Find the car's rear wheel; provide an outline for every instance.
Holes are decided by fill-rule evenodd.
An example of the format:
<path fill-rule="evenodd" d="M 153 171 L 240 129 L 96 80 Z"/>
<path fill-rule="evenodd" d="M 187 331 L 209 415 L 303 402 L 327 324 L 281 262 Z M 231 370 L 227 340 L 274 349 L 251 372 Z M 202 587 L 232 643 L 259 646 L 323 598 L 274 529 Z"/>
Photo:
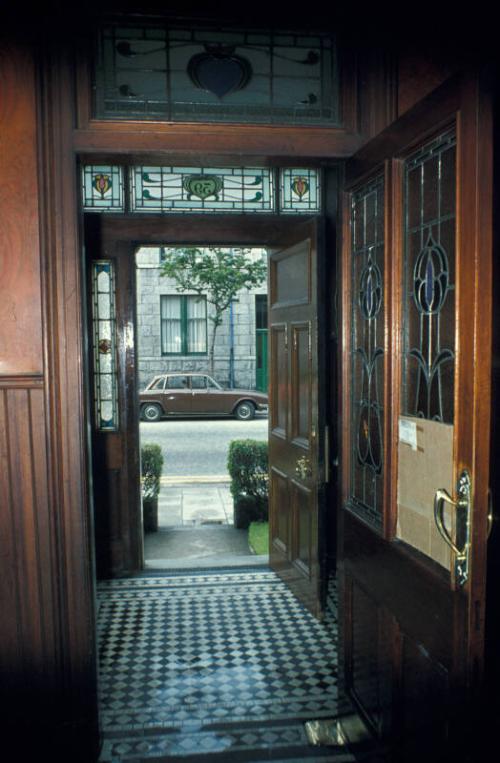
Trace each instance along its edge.
<path fill-rule="evenodd" d="M 249 401 L 244 401 L 239 403 L 234 412 L 234 414 L 238 419 L 243 420 L 250 420 L 254 418 L 255 412 L 255 406 Z"/>
<path fill-rule="evenodd" d="M 160 406 L 153 403 L 149 403 L 142 406 L 141 411 L 141 417 L 143 421 L 153 422 L 161 420 L 162 411 Z"/>

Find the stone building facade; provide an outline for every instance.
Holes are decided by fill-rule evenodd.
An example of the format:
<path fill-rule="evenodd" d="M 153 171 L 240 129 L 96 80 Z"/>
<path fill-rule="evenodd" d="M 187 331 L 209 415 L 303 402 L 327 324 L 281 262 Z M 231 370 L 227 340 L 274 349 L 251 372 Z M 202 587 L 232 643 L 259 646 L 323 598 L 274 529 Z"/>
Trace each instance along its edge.
<path fill-rule="evenodd" d="M 194 294 L 194 292 L 177 292 L 175 280 L 161 276 L 161 250 L 153 247 L 143 247 L 136 253 L 137 323 L 138 369 L 140 389 L 144 388 L 155 375 L 171 371 L 187 372 L 192 371 L 209 372 L 209 349 L 213 326 L 209 319 L 211 307 L 207 302 L 207 333 L 206 352 L 202 354 L 173 355 L 162 352 L 162 325 L 161 296 Z M 225 387 L 256 389 L 256 321 L 257 301 L 266 301 L 268 283 L 264 282 L 261 286 L 250 290 L 241 290 L 230 308 L 225 311 L 222 324 L 217 329 L 214 359 L 214 378 Z M 267 255 L 264 249 L 253 249 L 254 256 L 261 256 L 267 260 Z"/>

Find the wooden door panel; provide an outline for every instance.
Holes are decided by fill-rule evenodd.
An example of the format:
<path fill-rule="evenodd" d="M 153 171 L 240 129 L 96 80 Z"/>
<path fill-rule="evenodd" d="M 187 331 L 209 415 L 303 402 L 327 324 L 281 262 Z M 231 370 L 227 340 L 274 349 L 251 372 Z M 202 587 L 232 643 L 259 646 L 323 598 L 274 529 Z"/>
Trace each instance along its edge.
<path fill-rule="evenodd" d="M 345 195 L 343 274 L 343 507 L 340 523 L 341 652 L 345 656 L 340 689 L 367 722 L 370 729 L 387 743 L 395 760 L 442 759 L 461 750 L 458 731 L 465 728 L 481 672 L 485 571 L 489 398 L 491 284 L 491 211 L 491 159 L 490 99 L 475 76 L 468 75 L 449 83 L 388 129 L 347 165 L 348 188 Z M 469 569 L 438 531 L 435 518 L 435 492 L 443 488 L 456 501 L 458 479 L 466 469 L 471 479 Z M 466 536 L 459 519 L 465 508 L 449 505 L 443 520 L 451 541 L 461 550 Z"/>
<path fill-rule="evenodd" d="M 270 294 L 270 308 L 307 304 L 310 300 L 311 280 L 311 253 L 301 242 L 283 252 L 271 261 Z"/>
<path fill-rule="evenodd" d="M 270 564 L 288 583 L 297 596 L 317 615 L 321 611 L 320 590 L 321 576 L 319 568 L 319 526 L 318 483 L 322 472 L 319 461 L 318 331 L 317 257 L 317 236 L 314 223 L 310 223 L 299 239 L 286 248 L 272 253 L 270 259 L 269 331 L 270 337 L 270 409 L 269 454 L 271 482 L 271 523 Z"/>
<path fill-rule="evenodd" d="M 318 555 L 313 540 L 315 538 L 314 525 L 316 510 L 316 495 L 314 491 L 292 480 L 291 485 L 293 511 L 292 516 L 294 524 L 294 541 L 292 558 L 294 562 L 304 575 L 310 578 L 314 571 L 314 565 Z"/>
<path fill-rule="evenodd" d="M 291 522 L 291 517 L 289 509 L 290 499 L 287 475 L 272 465 L 270 472 L 270 495 L 271 499 L 270 504 L 270 542 L 283 559 L 290 559 L 291 555 L 290 544 Z"/>
<path fill-rule="evenodd" d="M 293 442 L 307 450 L 310 449 L 312 394 L 312 389 L 311 322 L 291 324 L 292 359 L 291 363 L 292 381 L 291 387 L 293 396 L 291 408 L 291 435 Z"/>
<path fill-rule="evenodd" d="M 288 332 L 287 323 L 275 324 L 270 327 L 270 366 L 272 383 L 270 387 L 270 428 L 273 436 L 286 439 L 288 432 L 288 398 L 289 394 L 288 345 Z"/>

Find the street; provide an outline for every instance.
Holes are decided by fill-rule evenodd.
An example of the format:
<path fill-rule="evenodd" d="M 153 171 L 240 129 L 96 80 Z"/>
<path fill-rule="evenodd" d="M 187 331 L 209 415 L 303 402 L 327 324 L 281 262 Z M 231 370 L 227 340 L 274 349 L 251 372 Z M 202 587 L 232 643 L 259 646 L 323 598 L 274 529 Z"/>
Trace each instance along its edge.
<path fill-rule="evenodd" d="M 188 419 L 166 420 L 152 423 L 140 422 L 141 443 L 157 443 L 161 445 L 164 459 L 163 475 L 169 477 L 184 476 L 227 476 L 227 454 L 230 441 L 234 439 L 247 439 L 268 440 L 268 417 L 257 414 L 255 419 L 246 422 L 233 419 Z"/>

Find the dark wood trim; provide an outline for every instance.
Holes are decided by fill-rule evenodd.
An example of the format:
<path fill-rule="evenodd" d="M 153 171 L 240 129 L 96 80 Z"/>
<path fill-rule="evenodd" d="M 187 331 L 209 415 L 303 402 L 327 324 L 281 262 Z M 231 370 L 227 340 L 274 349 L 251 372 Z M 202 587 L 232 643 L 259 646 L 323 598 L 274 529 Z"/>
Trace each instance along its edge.
<path fill-rule="evenodd" d="M 350 488 L 351 458 L 351 406 L 350 391 L 351 387 L 350 378 L 351 338 L 351 303 L 352 299 L 351 268 L 351 209 L 350 204 L 351 194 L 343 191 L 342 198 L 342 248 L 340 274 L 339 276 L 342 296 L 341 313 L 341 351 L 339 355 L 339 361 L 341 365 L 339 376 L 341 380 L 341 397 L 340 408 L 342 417 L 341 448 L 341 491 L 340 514 L 343 513 L 345 504 L 349 496 Z M 343 533 L 339 530 L 339 539 Z"/>
<path fill-rule="evenodd" d="M 461 87 L 462 79 L 458 77 L 453 77 L 435 90 L 408 111 L 394 123 L 390 125 L 375 138 L 371 140 L 357 152 L 356 156 L 347 163 L 346 170 L 346 187 L 350 187 L 354 183 L 359 183 L 363 176 L 368 175 L 384 160 L 391 158 L 396 154 L 401 155 L 411 150 L 418 134 L 418 142 L 425 140 L 427 136 L 434 134 L 451 121 L 459 108 L 461 100 Z"/>
<path fill-rule="evenodd" d="M 388 353 L 386 410 L 391 411 L 391 415 L 386 417 L 386 437 L 385 442 L 387 463 L 386 480 L 385 537 L 389 540 L 396 539 L 398 507 L 397 499 L 398 483 L 398 426 L 401 404 L 402 355 L 403 337 L 403 253 L 404 249 L 403 218 L 404 211 L 403 188 L 403 162 L 394 159 L 388 163 L 386 178 L 389 185 L 387 192 L 387 208 L 386 229 L 388 238 L 387 261 L 387 303 L 388 321 L 385 328 L 389 334 Z"/>
<path fill-rule="evenodd" d="M 94 569 L 92 543 L 92 520 L 89 500 L 84 383 L 81 254 L 78 236 L 79 202 L 77 191 L 76 165 L 71 140 L 74 123 L 74 77 L 72 52 L 62 45 L 52 47 L 41 53 L 39 79 L 39 178 L 43 190 L 40 220 L 43 302 L 44 368 L 49 383 L 45 388 L 46 424 L 46 445 L 49 462 L 49 502 L 54 535 L 52 554 L 52 578 L 57 591 L 55 616 L 59 629 L 57 648 L 61 681 L 60 706 L 52 708 L 54 733 L 57 748 L 71 750 L 75 760 L 92 760 L 98 747 L 97 686 L 97 657 L 94 602 Z"/>
<path fill-rule="evenodd" d="M 40 389 L 44 387 L 44 376 L 37 374 L 22 374 L 18 375 L 4 375 L 0 376 L 0 389 Z"/>
<path fill-rule="evenodd" d="M 103 214 L 103 230 L 104 252 L 107 240 L 119 240 L 126 241 L 136 246 L 145 245 L 199 245 L 203 244 L 273 246 L 282 246 L 290 237 L 290 231 L 299 225 L 305 228 L 310 221 L 317 218 L 301 215 L 263 215 L 259 214 L 235 215 L 205 215 L 147 214 L 119 215 Z"/>
<path fill-rule="evenodd" d="M 455 389 L 462 399 L 474 401 L 473 407 L 463 407 L 455 429 L 455 445 L 458 470 L 466 466 L 474 476 L 473 497 L 472 550 L 470 562 L 473 573 L 468 589 L 469 604 L 468 645 L 469 679 L 476 691 L 480 685 L 483 667 L 486 567 L 486 550 L 488 503 L 488 490 L 490 482 L 489 443 L 490 436 L 492 312 L 493 186 L 493 130 L 491 96 L 491 84 L 488 77 L 469 76 L 463 80 L 463 105 L 458 116 L 457 160 L 460 168 L 457 208 L 457 239 L 461 252 L 461 261 L 457 276 L 458 295 L 474 302 L 474 321 L 465 325 L 457 314 L 459 343 L 457 347 L 458 369 Z"/>
<path fill-rule="evenodd" d="M 364 140 L 357 134 L 342 128 L 257 126 L 253 125 L 215 125 L 184 123 L 168 123 L 101 121 L 91 121 L 88 127 L 75 130 L 73 134 L 73 150 L 81 155 L 98 153 L 131 154 L 163 157 L 163 162 L 178 154 L 189 156 L 194 164 L 205 163 L 207 155 L 233 156 L 244 155 L 247 164 L 252 156 L 282 157 L 334 159 L 350 157 L 362 144 Z"/>

